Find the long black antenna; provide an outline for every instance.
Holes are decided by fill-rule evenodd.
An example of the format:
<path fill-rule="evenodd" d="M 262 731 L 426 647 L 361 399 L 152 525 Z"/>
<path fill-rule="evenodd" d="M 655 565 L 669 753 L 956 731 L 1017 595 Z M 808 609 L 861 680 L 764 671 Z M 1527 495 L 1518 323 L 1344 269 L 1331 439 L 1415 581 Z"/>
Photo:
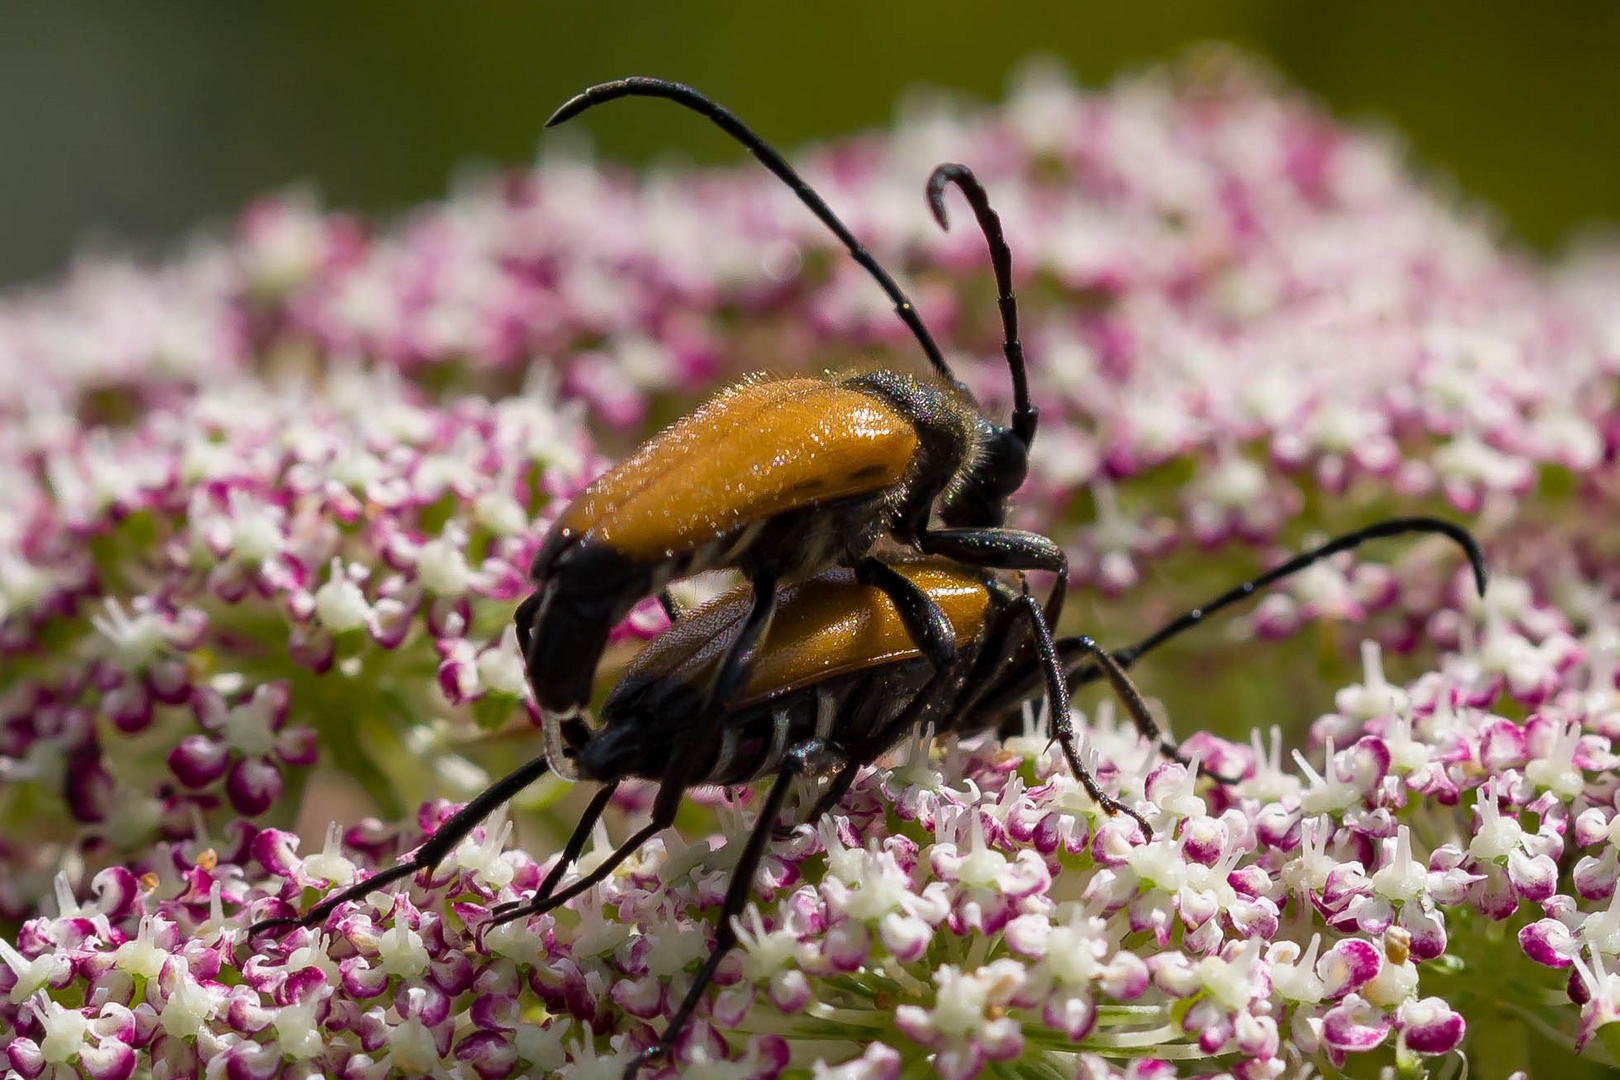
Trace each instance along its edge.
<path fill-rule="evenodd" d="M 927 185 L 927 199 L 934 217 L 944 231 L 949 227 L 943 195 L 946 183 L 954 183 L 963 193 L 971 207 L 988 244 L 998 293 L 997 299 L 1003 327 L 1003 351 L 1010 369 L 1014 392 L 1013 431 L 1027 447 L 1033 441 L 1039 412 L 1030 399 L 1025 360 L 1019 336 L 1016 300 L 1012 290 L 1011 253 L 1005 240 L 999 216 L 989 203 L 985 189 L 968 167 L 957 163 L 943 163 L 932 172 Z"/>
<path fill-rule="evenodd" d="M 628 77 L 592 86 L 563 103 L 544 124 L 548 128 L 564 123 L 590 108 L 625 96 L 664 97 L 704 116 L 736 140 L 791 189 L 806 206 L 839 238 L 856 262 L 868 271 L 894 303 L 897 314 L 915 336 L 933 367 L 952 386 L 965 393 L 907 295 L 803 178 L 769 145 L 728 110 L 684 84 L 650 77 Z"/>
<path fill-rule="evenodd" d="M 1252 595 L 1258 590 L 1289 576 L 1325 558 L 1354 548 L 1369 540 L 1411 533 L 1427 533 L 1444 535 L 1459 545 L 1468 559 L 1478 593 L 1483 597 L 1487 587 L 1487 571 L 1482 552 L 1476 540 L 1465 528 L 1449 521 L 1427 516 L 1412 516 L 1386 519 L 1342 535 L 1299 554 L 1253 579 L 1243 582 L 1198 608 L 1191 609 L 1134 644 L 1112 654 L 1122 667 L 1129 667 L 1144 654 L 1170 638 L 1200 623 L 1207 617 Z M 1091 681 L 1101 675 L 1096 666 L 1088 666 L 1071 675 L 1071 684 L 1078 685 Z M 1058 641 L 1059 650 L 1064 652 L 1067 639 Z"/>

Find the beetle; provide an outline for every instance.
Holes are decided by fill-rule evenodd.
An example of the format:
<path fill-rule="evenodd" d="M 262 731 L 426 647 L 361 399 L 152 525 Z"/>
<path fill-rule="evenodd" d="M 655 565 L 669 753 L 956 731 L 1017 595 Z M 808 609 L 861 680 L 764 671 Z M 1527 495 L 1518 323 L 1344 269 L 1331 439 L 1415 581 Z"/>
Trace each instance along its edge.
<path fill-rule="evenodd" d="M 559 513 L 531 563 L 534 590 L 514 613 L 526 669 L 542 715 L 542 734 L 552 770 L 568 779 L 577 776 L 565 748 L 590 728 L 586 709 L 609 630 L 635 603 L 675 577 L 712 568 L 738 569 L 751 586 L 749 615 L 716 669 L 707 716 L 724 715 L 726 697 L 741 683 L 776 602 L 778 585 L 842 564 L 892 598 L 913 638 L 941 671 L 953 666 L 954 634 L 937 605 L 870 553 L 884 536 L 906 549 L 988 568 L 1050 571 L 1065 581 L 1068 562 L 1062 549 L 1044 536 L 1003 528 L 1009 496 L 1023 483 L 1039 414 L 1030 398 L 1011 285 L 1010 253 L 979 182 L 963 166 L 943 165 L 928 180 L 928 202 L 942 228 L 947 225 L 942 192 L 953 182 L 966 195 L 990 246 L 1013 394 L 1012 420 L 1004 426 L 983 413 L 953 374 L 906 294 L 790 165 L 730 112 L 683 84 L 641 77 L 599 84 L 566 101 L 546 123 L 553 127 L 595 106 L 626 96 L 663 97 L 703 115 L 743 145 L 807 205 L 887 293 L 934 368 L 938 383 L 889 370 L 821 377 L 744 378 L 655 436 L 594 482 Z M 700 736 L 684 743 L 679 752 L 709 742 Z"/>
<path fill-rule="evenodd" d="M 1487 581 L 1483 555 L 1466 529 L 1436 518 L 1407 517 L 1384 520 L 1310 549 L 1184 613 L 1128 648 L 1110 654 L 1085 635 L 1053 640 L 1049 627 L 1063 596 L 1056 588 L 1045 608 L 992 573 L 938 559 L 898 562 L 890 567 L 947 613 L 957 651 L 954 666 L 941 670 L 923 653 L 892 596 L 843 567 L 780 589 L 774 618 L 714 740 L 686 759 L 695 764 L 675 777 L 666 768 L 695 726 L 730 647 L 753 611 L 748 587 L 736 589 L 689 613 L 674 609 L 672 627 L 633 659 L 603 704 L 601 729 L 579 733 L 569 747 L 578 775 L 601 783 L 556 862 L 532 898 L 496 907 L 487 926 L 549 911 L 599 883 L 655 833 L 669 826 L 686 789 L 697 784 L 736 784 L 775 778 L 736 866 L 722 906 L 714 948 L 658 1042 L 632 1060 L 625 1077 L 673 1045 L 725 954 L 737 943 L 731 920 L 742 913 L 759 864 L 794 777 L 831 772 L 831 781 L 807 816 L 811 823 L 838 803 L 862 766 L 873 763 L 907 734 L 930 723 L 936 732 L 970 735 L 1004 728 L 1031 697 L 1045 696 L 1055 737 L 1075 775 L 1105 810 L 1129 813 L 1151 834 L 1140 814 L 1104 793 L 1081 763 L 1068 708 L 1069 686 L 1106 677 L 1141 731 L 1168 753 L 1174 754 L 1124 670 L 1153 648 L 1308 565 L 1372 539 L 1408 533 L 1439 533 L 1461 545 L 1482 595 Z M 318 925 L 340 906 L 420 871 L 432 869 L 493 810 L 550 769 L 544 752 L 476 796 L 420 845 L 412 858 L 330 895 L 301 916 L 263 919 L 248 934 L 283 925 Z M 620 782 L 632 776 L 660 781 L 650 821 L 588 873 L 558 892 Z"/>

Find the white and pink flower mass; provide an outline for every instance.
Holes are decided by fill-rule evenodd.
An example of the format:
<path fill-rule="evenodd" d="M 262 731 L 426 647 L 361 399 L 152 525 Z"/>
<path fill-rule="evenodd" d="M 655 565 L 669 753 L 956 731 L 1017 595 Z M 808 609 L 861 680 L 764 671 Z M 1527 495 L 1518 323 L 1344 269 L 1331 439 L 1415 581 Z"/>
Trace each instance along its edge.
<path fill-rule="evenodd" d="M 1269 78 L 1231 59 L 1085 91 L 1037 73 L 997 110 L 925 114 L 803 155 L 806 172 L 887 264 L 904 269 L 922 311 L 983 399 L 1005 398 L 981 238 L 930 222 L 921 185 L 941 155 L 971 164 L 991 193 L 1012 245 L 1042 426 L 1018 519 L 1066 545 L 1081 607 L 1122 619 L 1093 632 L 1109 645 L 1317 537 L 1395 512 L 1450 513 L 1481 536 L 1495 577 L 1482 601 L 1444 543 L 1388 544 L 1313 567 L 1230 624 L 1262 643 L 1233 653 L 1228 628 L 1202 627 L 1183 648 L 1241 660 L 1173 715 L 1190 751 L 1238 784 L 1222 789 L 1155 755 L 1103 705 L 1084 718 L 1101 779 L 1155 826 L 1102 815 L 1049 749 L 1040 717 L 1007 744 L 916 745 L 862 774 L 834 815 L 773 844 L 714 992 L 665 1074 L 766 1078 L 1298 1076 L 1331 1069 L 1449 1075 L 1476 1026 L 1514 1012 L 1590 1054 L 1620 1051 L 1620 777 L 1611 741 L 1620 733 L 1620 530 L 1606 524 L 1620 497 L 1620 261 L 1594 252 L 1548 268 L 1502 242 L 1487 219 L 1417 181 L 1390 142 L 1340 124 Z M 574 159 L 478 181 L 385 228 L 277 197 L 247 209 L 234 236 L 158 265 L 88 261 L 57 286 L 0 300 L 0 909 L 18 931 L 0 946 L 0 1038 L 17 1077 L 606 1077 L 657 1035 L 704 953 L 755 797 L 701 793 L 690 818 L 561 911 L 486 931 L 488 909 L 536 887 L 571 819 L 551 781 L 405 887 L 338 909 L 320 928 L 248 944 L 242 929 L 388 864 L 536 741 L 510 616 L 549 516 L 659 419 L 742 371 L 913 360 L 903 326 L 791 195 L 753 167 L 629 176 Z M 307 846 L 324 767 L 352 775 L 378 812 Z M 1222 692 L 1236 678 L 1289 685 L 1289 716 Z M 630 790 L 584 857 L 600 860 L 648 802 Z M 615 634 L 627 645 L 664 626 L 647 604 Z"/>

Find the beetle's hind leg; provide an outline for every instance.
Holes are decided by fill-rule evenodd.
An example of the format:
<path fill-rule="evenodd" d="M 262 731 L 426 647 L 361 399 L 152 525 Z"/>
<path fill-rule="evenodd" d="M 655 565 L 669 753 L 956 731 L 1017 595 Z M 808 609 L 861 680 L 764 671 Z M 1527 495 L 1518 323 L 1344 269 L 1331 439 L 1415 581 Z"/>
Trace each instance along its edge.
<path fill-rule="evenodd" d="M 1116 688 L 1116 693 L 1126 705 L 1134 725 L 1142 736 L 1152 743 L 1160 755 L 1189 769 L 1195 768 L 1192 758 L 1182 751 L 1176 740 L 1163 730 L 1144 703 L 1140 709 L 1134 708 L 1118 692 L 1114 674 L 1108 671 L 1096 657 L 1106 655 L 1108 664 L 1112 665 L 1137 699 L 1141 701 L 1141 695 L 1124 671 L 1137 657 L 1128 649 L 1106 654 L 1089 636 L 1081 635 L 1056 642 L 1060 656 L 1077 658 L 1083 656 L 1094 659 L 1085 671 L 1091 678 L 1074 680 L 1075 684 L 1105 676 Z M 1196 767 L 1200 774 L 1227 785 L 1239 782 L 1242 777 L 1230 777 L 1206 768 L 1200 761 Z"/>
<path fill-rule="evenodd" d="M 419 845 L 411 858 L 328 896 L 300 916 L 264 919 L 248 927 L 248 937 L 270 929 L 293 926 L 311 927 L 318 925 L 339 906 L 350 901 L 362 899 L 394 882 L 435 867 L 492 812 L 546 773 L 550 767 L 544 754 L 523 764 L 482 791 L 453 815 Z"/>
<path fill-rule="evenodd" d="M 560 892 L 548 894 L 547 885 L 554 886 L 573 859 L 561 860 L 534 897 L 496 906 L 488 926 L 498 926 L 525 917 L 543 914 L 563 905 L 601 882 L 657 833 L 673 825 L 674 815 L 660 816 L 656 812 L 653 820 L 619 846 L 604 862 Z M 580 837 L 579 848 L 583 848 L 582 830 L 577 826 L 574 837 Z"/>
<path fill-rule="evenodd" d="M 652 820 L 615 849 L 607 859 L 560 892 L 550 892 L 583 849 L 584 843 L 595 823 L 594 819 L 582 819 L 568 842 L 564 854 L 533 897 L 500 905 L 493 909 L 489 927 L 498 926 L 522 918 L 543 914 L 561 906 L 599 884 L 657 833 L 672 826 L 679 802 L 678 798 L 670 809 L 662 811 L 656 804 Z M 599 817 L 616 783 L 604 788 L 590 806 Z"/>
<path fill-rule="evenodd" d="M 693 980 L 677 1011 L 656 1043 L 636 1055 L 625 1068 L 622 1080 L 634 1080 L 642 1066 L 667 1054 L 690 1019 L 721 962 L 737 943 L 737 935 L 733 923 L 745 908 L 776 819 L 782 809 L 794 778 L 806 770 L 809 764 L 822 750 L 821 740 L 812 739 L 792 747 L 786 754 L 733 872 L 719 917 L 713 950 Z"/>

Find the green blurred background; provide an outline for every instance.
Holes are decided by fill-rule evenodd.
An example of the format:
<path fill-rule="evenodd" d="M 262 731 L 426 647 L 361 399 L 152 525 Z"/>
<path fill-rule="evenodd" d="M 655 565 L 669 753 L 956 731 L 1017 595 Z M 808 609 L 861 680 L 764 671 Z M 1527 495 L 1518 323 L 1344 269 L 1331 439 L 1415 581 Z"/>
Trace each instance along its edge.
<path fill-rule="evenodd" d="M 686 79 L 730 105 L 770 138 L 787 146 L 886 121 L 901 91 L 922 82 L 998 100 L 1010 69 L 1033 52 L 1055 54 L 1091 85 L 1213 37 L 1261 54 L 1344 116 L 1387 123 L 1405 133 L 1424 162 L 1502 212 L 1512 235 L 1553 250 L 1574 229 L 1620 217 L 1620 4 L 1594 1 L 1552 4 L 1367 2 L 1343 5 L 1266 0 L 1164 0 L 1152 3 L 758 3 L 295 2 L 242 4 L 179 0 L 172 3 L 10 3 L 0 9 L 0 205 L 4 207 L 0 285 L 53 275 L 86 245 L 160 254 L 199 223 L 223 221 L 254 194 L 310 181 L 331 205 L 388 213 L 442 193 L 456 168 L 469 161 L 515 163 L 533 156 L 543 116 L 569 93 L 593 81 L 637 72 Z M 702 124 L 655 108 L 606 110 L 588 125 L 601 153 L 638 162 L 669 151 L 700 161 L 735 160 L 737 151 Z"/>

